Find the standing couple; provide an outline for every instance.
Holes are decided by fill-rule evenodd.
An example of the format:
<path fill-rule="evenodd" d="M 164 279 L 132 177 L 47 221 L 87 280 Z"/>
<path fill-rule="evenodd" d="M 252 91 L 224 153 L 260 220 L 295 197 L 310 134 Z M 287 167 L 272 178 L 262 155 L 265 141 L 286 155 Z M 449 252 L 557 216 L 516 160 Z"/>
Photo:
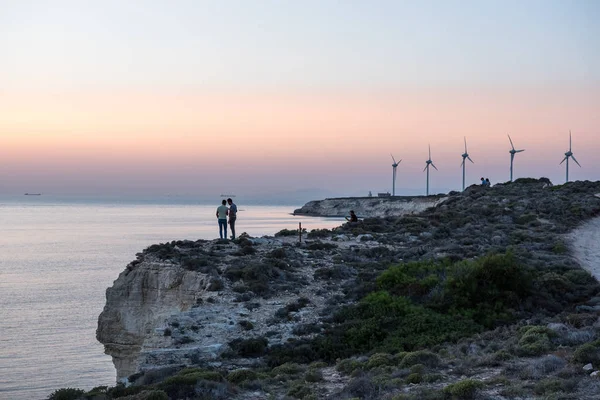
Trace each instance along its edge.
<path fill-rule="evenodd" d="M 231 198 L 226 199 L 228 200 L 222 200 L 222 205 L 217 208 L 216 215 L 218 219 L 220 239 L 227 238 L 227 218 L 229 215 L 229 224 L 231 228 L 231 232 L 232 234 L 231 239 L 235 239 L 235 224 L 237 213 L 237 206 L 233 202 Z M 229 204 L 229 208 L 227 207 L 227 203 Z"/>

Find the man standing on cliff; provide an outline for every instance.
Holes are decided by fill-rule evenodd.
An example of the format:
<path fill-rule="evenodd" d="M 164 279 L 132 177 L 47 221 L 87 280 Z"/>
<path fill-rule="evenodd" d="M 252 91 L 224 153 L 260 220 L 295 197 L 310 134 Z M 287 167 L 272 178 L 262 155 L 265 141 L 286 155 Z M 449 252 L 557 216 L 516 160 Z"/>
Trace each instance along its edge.
<path fill-rule="evenodd" d="M 226 240 L 227 236 L 227 221 L 228 209 L 226 205 L 226 200 L 222 200 L 222 205 L 218 207 L 216 213 L 216 217 L 218 218 L 219 230 L 220 237 L 221 239 L 225 238 Z"/>
<path fill-rule="evenodd" d="M 229 214 L 229 223 L 231 230 L 232 236 L 231 234 L 231 239 L 235 239 L 235 224 L 237 216 L 237 208 L 236 204 L 234 204 L 231 198 L 228 198 L 227 201 L 229 205 L 228 216 Z"/>

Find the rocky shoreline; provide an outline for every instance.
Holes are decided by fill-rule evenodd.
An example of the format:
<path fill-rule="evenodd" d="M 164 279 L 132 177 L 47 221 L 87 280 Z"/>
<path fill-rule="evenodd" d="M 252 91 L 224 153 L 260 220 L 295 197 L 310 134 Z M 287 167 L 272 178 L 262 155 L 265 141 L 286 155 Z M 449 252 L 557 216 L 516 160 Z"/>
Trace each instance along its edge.
<path fill-rule="evenodd" d="M 151 246 L 138 255 L 107 291 L 107 304 L 99 318 L 97 336 L 113 359 L 119 375 L 131 386 L 120 386 L 97 393 L 99 400 L 125 396 L 173 398 L 257 399 L 274 398 L 335 399 L 538 398 L 597 398 L 600 394 L 600 382 L 592 375 L 600 365 L 600 285 L 582 266 L 597 272 L 596 245 L 588 239 L 600 224 L 600 182 L 576 182 L 553 187 L 547 179 L 524 179 L 490 188 L 472 186 L 462 193 L 452 193 L 418 214 L 390 213 L 384 218 L 369 218 L 334 229 L 306 232 L 300 244 L 296 232 L 283 231 L 274 237 L 253 238 L 243 234 L 237 241 L 179 241 Z"/>

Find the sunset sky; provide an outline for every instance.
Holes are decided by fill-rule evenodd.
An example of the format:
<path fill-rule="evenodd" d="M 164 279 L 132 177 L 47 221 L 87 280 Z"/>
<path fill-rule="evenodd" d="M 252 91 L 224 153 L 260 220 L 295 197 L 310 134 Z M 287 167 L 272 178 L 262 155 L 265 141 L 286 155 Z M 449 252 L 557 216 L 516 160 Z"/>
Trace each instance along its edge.
<path fill-rule="evenodd" d="M 143 195 L 187 194 L 207 198 L 224 192 L 256 197 L 318 189 L 329 195 L 365 195 L 369 191 L 392 191 L 391 151 L 400 162 L 396 186 L 401 195 L 425 193 L 424 167 L 429 143 L 437 170 L 431 173 L 432 192 L 460 189 L 463 136 L 467 138 L 473 164 L 467 166 L 468 183 L 477 183 L 482 175 L 494 183 L 509 180 L 509 133 L 518 148 L 527 149 L 515 158 L 515 177 L 549 177 L 554 183 L 564 183 L 564 165 L 559 165 L 569 144 L 569 129 L 573 134 L 573 152 L 583 168 L 571 165 L 571 180 L 600 180 L 600 2 L 594 0 L 494 1 L 262 1 L 60 1 L 0 0 L 0 195 L 27 192 L 98 195 L 114 194 Z"/>

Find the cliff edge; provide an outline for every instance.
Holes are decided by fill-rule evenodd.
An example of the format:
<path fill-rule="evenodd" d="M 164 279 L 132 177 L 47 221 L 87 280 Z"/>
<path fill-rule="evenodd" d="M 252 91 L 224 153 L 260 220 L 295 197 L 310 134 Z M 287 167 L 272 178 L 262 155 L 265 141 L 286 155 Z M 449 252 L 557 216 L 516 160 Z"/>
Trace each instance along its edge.
<path fill-rule="evenodd" d="M 347 216 L 350 210 L 354 210 L 357 215 L 361 218 L 370 217 L 380 217 L 395 216 L 418 213 L 423 211 L 430 207 L 435 207 L 448 197 L 444 195 L 436 195 L 434 196 L 400 196 L 378 197 L 359 197 L 337 198 L 330 198 L 322 200 L 311 201 L 307 203 L 301 208 L 294 210 L 294 215 L 299 215 L 329 217 L 340 217 Z"/>

